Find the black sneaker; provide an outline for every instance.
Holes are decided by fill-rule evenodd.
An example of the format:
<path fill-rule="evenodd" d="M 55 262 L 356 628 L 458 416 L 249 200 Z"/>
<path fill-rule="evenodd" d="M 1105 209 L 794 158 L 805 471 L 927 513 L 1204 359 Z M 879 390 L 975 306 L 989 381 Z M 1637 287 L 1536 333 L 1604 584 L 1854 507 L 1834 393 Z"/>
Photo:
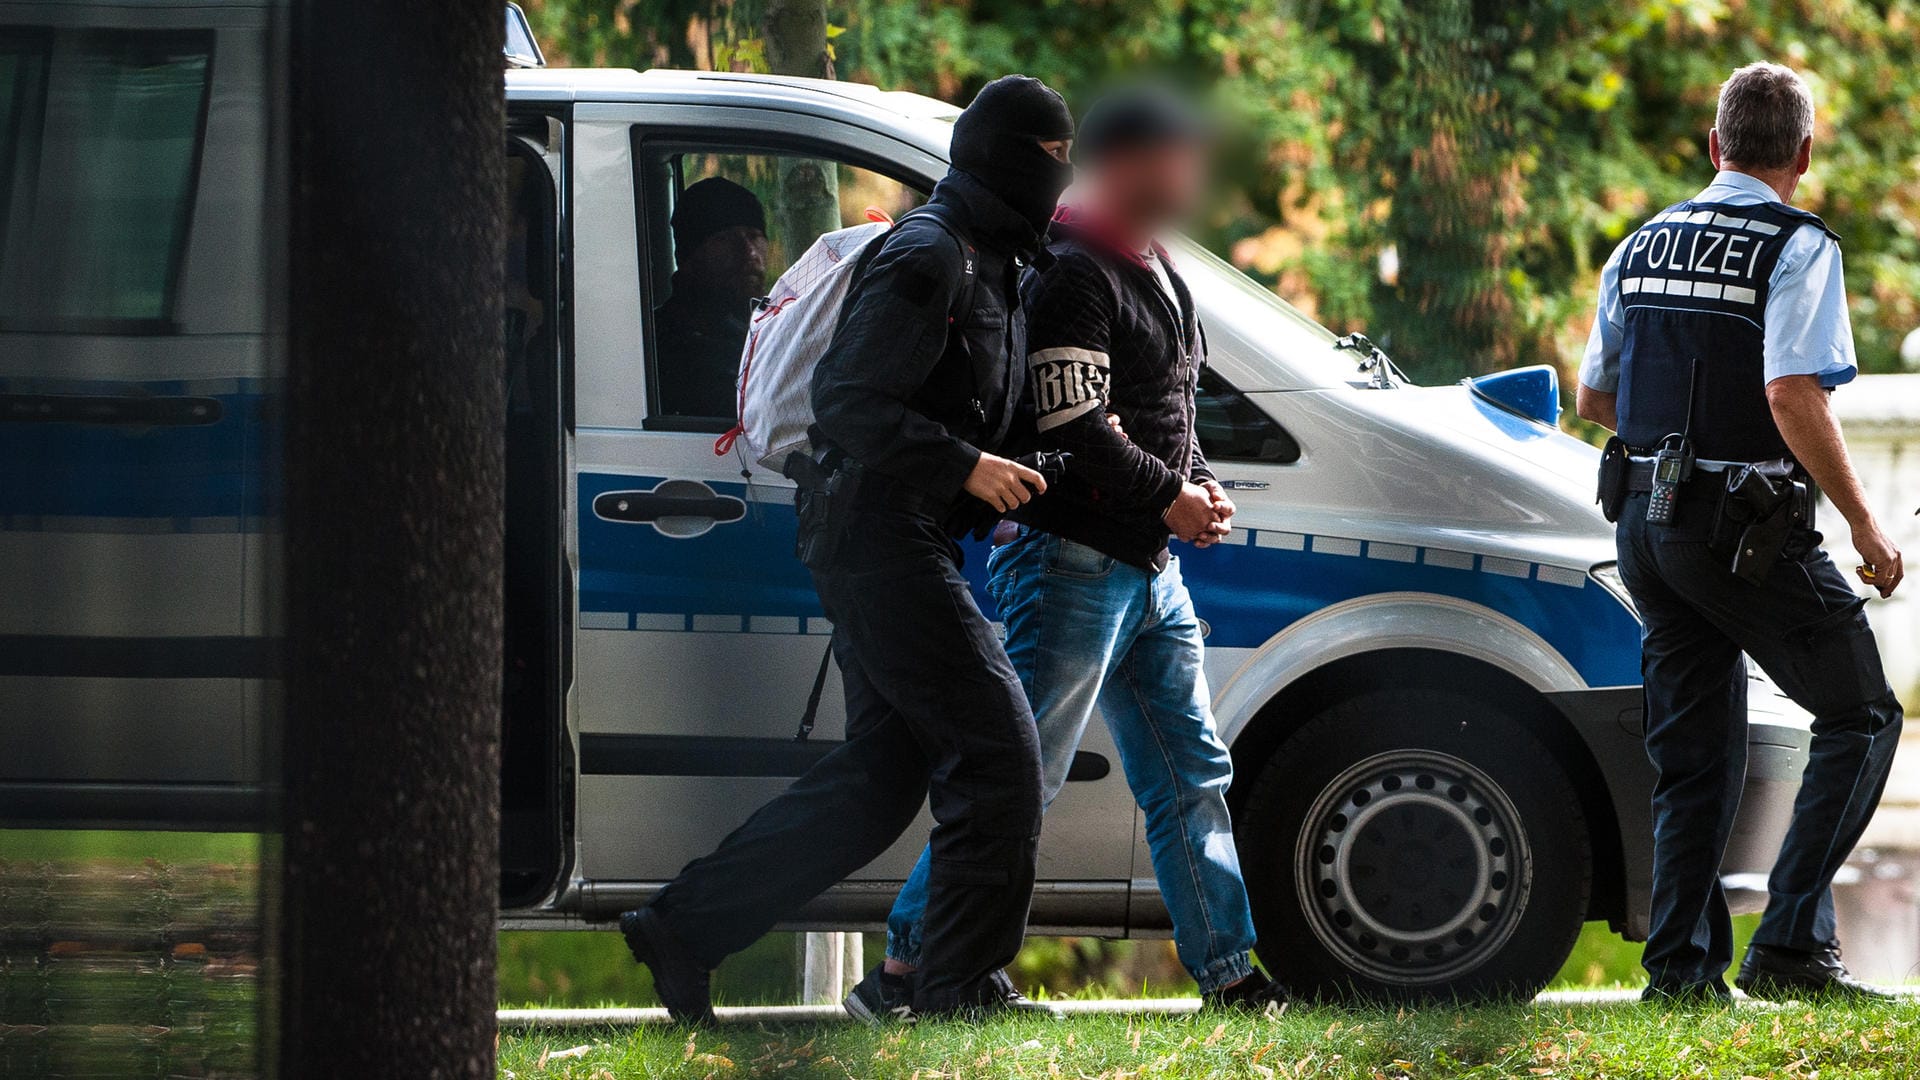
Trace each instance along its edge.
<path fill-rule="evenodd" d="M 1012 1013 L 1058 1020 L 1065 1018 L 1065 1014 L 1058 1008 L 1050 1004 L 1032 1000 L 1019 991 L 1003 968 L 995 972 L 988 978 L 987 999 L 981 1006 L 982 1015 L 989 1016 L 1005 1013 Z"/>
<path fill-rule="evenodd" d="M 1256 964 L 1248 976 L 1228 986 L 1203 995 L 1202 1006 L 1203 1011 L 1240 1011 L 1264 1013 L 1271 1009 L 1284 1009 L 1289 1000 L 1289 992 L 1284 985 L 1272 979 Z"/>
<path fill-rule="evenodd" d="M 1858 1001 L 1896 1000 L 1896 995 L 1853 978 L 1842 962 L 1838 948 L 1807 951 L 1755 944 L 1750 946 L 1734 984 L 1753 998 L 1775 1001 L 1853 1000 Z"/>
<path fill-rule="evenodd" d="M 913 1009 L 911 985 L 907 977 L 888 973 L 883 964 L 875 967 L 852 989 L 843 1001 L 844 1010 L 856 1020 L 873 1025 L 882 1025 L 890 1022 L 911 1023 L 918 1019 Z"/>
<path fill-rule="evenodd" d="M 965 1000 L 944 1008 L 927 1008 L 915 1007 L 914 1011 L 919 1018 L 949 1018 L 973 1021 L 984 1021 L 1010 1015 L 1034 1016 L 1057 1020 L 1064 1019 L 1065 1014 L 1054 1006 L 1029 999 L 1017 989 L 1003 969 L 993 973 L 975 986 L 971 1000 Z"/>
<path fill-rule="evenodd" d="M 710 972 L 697 964 L 651 908 L 643 908 L 620 915 L 619 927 L 636 961 L 647 966 L 651 972 L 656 993 L 674 1021 L 702 1026 L 714 1023 L 715 1019 L 711 1003 Z"/>
<path fill-rule="evenodd" d="M 1710 982 L 1688 983 L 1651 983 L 1643 990 L 1640 1000 L 1644 1003 L 1676 1008 L 1720 1007 L 1733 1005 L 1733 996 L 1722 981 L 1715 980 Z"/>

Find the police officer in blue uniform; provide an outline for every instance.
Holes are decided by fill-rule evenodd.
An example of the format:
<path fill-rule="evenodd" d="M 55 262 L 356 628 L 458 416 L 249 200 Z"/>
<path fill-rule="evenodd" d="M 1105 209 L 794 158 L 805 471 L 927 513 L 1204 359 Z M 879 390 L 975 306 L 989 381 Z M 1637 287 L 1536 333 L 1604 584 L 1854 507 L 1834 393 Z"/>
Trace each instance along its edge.
<path fill-rule="evenodd" d="M 1746 771 L 1746 654 L 1814 717 L 1811 756 L 1769 884 L 1768 906 L 1735 983 L 1752 996 L 1771 999 L 1885 996 L 1849 976 L 1839 957 L 1830 882 L 1865 828 L 1883 789 L 1901 727 L 1902 709 L 1886 683 L 1860 598 L 1821 548 L 1812 520 L 1814 492 L 1819 491 L 1850 527 L 1863 581 L 1885 598 L 1901 583 L 1901 557 L 1870 513 L 1828 402 L 1829 391 L 1857 374 L 1836 237 L 1816 216 L 1787 203 L 1810 163 L 1813 105 L 1806 83 L 1784 66 L 1761 63 L 1738 69 L 1722 87 L 1708 152 L 1720 172 L 1698 196 L 1664 210 L 1622 242 L 1603 270 L 1599 312 L 1580 374 L 1579 415 L 1619 432 L 1602 459 L 1601 500 L 1616 524 L 1619 570 L 1642 618 L 1647 750 L 1655 767 L 1652 923 L 1644 958 L 1650 1001 L 1713 1003 L 1730 998 L 1722 977 L 1732 960 L 1730 912 L 1717 877 Z"/>

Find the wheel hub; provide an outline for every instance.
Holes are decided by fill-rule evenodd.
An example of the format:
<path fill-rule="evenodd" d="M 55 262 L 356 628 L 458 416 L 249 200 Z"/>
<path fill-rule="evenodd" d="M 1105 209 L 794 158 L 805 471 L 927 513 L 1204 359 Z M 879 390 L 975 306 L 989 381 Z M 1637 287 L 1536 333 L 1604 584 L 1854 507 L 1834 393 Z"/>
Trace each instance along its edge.
<path fill-rule="evenodd" d="M 1475 968 L 1508 940 L 1525 906 L 1532 857 L 1512 803 L 1494 781 L 1469 763 L 1439 751 L 1405 750 L 1371 757 L 1353 765 L 1327 784 L 1310 808 L 1295 851 L 1295 877 L 1309 925 L 1321 943 L 1356 970 L 1388 984 L 1411 985 L 1443 981 Z"/>

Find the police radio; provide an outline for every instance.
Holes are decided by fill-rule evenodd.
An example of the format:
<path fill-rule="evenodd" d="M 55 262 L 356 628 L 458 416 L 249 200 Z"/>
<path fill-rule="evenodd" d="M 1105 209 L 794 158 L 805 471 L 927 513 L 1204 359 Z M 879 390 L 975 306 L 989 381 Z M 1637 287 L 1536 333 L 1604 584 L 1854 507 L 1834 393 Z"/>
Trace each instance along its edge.
<path fill-rule="evenodd" d="M 1669 525 L 1673 523 L 1681 485 L 1693 474 L 1694 456 L 1690 440 L 1684 435 L 1672 433 L 1663 440 L 1654 460 L 1652 481 L 1646 516 L 1648 524 Z"/>
<path fill-rule="evenodd" d="M 1681 485 L 1691 476 L 1694 465 L 1694 455 L 1690 435 L 1699 378 L 1699 365 L 1697 357 L 1690 361 L 1688 396 L 1683 432 L 1670 434 L 1663 439 L 1655 457 L 1646 522 L 1657 525 L 1670 525 L 1674 522 Z"/>

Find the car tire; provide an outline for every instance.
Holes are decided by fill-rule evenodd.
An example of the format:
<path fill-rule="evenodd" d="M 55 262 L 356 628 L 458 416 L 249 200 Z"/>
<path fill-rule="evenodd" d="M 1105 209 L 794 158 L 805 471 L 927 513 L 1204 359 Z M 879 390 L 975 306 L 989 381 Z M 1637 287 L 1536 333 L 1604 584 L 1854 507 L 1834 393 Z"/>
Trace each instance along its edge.
<path fill-rule="evenodd" d="M 1586 916 L 1592 873 L 1590 839 L 1578 796 L 1560 764 L 1527 726 L 1503 710 L 1464 694 L 1430 689 L 1368 691 L 1328 707 L 1283 741 L 1260 769 L 1238 815 L 1236 837 L 1253 906 L 1261 959 L 1298 994 L 1315 999 L 1410 1000 L 1532 997 L 1565 963 Z"/>

